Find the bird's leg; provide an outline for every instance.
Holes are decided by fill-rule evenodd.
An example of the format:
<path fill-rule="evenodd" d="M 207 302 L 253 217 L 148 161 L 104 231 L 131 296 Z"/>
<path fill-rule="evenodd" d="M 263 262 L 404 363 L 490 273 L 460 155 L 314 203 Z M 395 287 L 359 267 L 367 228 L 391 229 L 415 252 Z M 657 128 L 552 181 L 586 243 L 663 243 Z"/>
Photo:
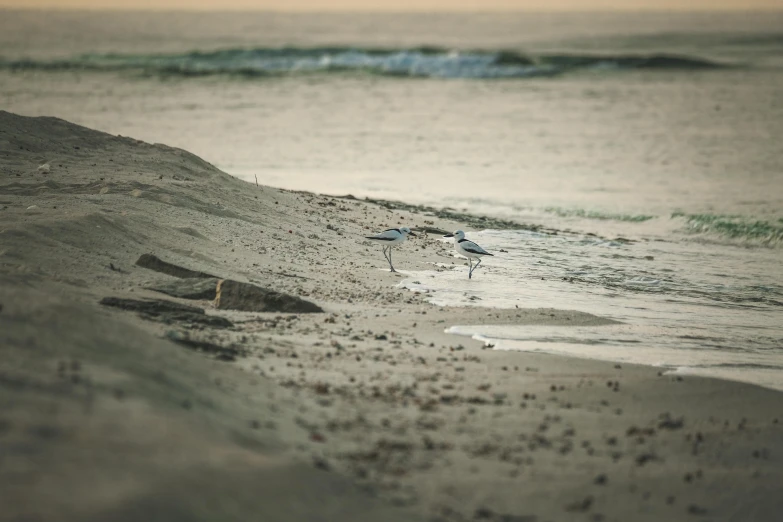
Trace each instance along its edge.
<path fill-rule="evenodd" d="M 391 272 L 396 272 L 396 271 L 393 266 L 392 261 L 392 247 L 390 244 L 389 249 L 389 262 L 391 270 Z"/>
<path fill-rule="evenodd" d="M 472 277 L 473 266 L 472 265 L 472 259 L 470 258 L 468 258 L 469 262 L 469 279 L 473 278 Z"/>
<path fill-rule="evenodd" d="M 472 268 L 475 270 L 479 265 L 481 261 L 480 257 L 477 261 L 476 265 Z"/>
<path fill-rule="evenodd" d="M 383 252 L 384 258 L 390 263 L 389 257 L 387 256 L 386 252 L 387 248 L 390 249 L 390 246 L 384 246 L 382 250 Z"/>

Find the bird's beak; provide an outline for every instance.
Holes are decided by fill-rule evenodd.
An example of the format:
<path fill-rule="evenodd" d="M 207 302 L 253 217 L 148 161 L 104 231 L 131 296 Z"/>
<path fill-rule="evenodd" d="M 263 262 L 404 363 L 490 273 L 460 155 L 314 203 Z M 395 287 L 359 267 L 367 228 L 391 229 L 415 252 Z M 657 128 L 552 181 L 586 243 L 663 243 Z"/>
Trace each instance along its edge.
<path fill-rule="evenodd" d="M 448 234 L 447 234 L 442 237 L 446 238 L 449 238 L 454 237 L 454 234 L 452 233 Z"/>
<path fill-rule="evenodd" d="M 415 234 L 416 233 L 410 232 L 407 234 L 413 237 L 419 237 Z"/>

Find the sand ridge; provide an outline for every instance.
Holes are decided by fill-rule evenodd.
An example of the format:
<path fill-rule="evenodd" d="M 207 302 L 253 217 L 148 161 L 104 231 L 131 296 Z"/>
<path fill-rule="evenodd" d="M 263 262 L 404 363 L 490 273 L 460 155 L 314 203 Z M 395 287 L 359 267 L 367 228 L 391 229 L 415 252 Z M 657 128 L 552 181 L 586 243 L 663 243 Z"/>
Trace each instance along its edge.
<path fill-rule="evenodd" d="M 660 375 L 656 369 L 530 354 L 495 352 L 480 343 L 443 333 L 452 324 L 601 325 L 611 321 L 571 310 L 442 308 L 395 286 L 405 274 L 389 274 L 379 248 L 361 236 L 398 225 L 449 231 L 465 226 L 431 211 L 254 186 L 229 176 L 186 151 L 97 132 L 52 118 L 27 118 L 0 111 L 0 385 L 0 441 L 5 448 L 0 468 L 0 491 L 13 500 L 0 519 L 126 520 L 525 520 L 776 520 L 780 508 L 783 395 L 766 389 L 715 380 Z M 322 307 L 323 313 L 296 314 L 218 310 L 210 299 L 177 297 L 156 290 L 184 280 L 135 264 L 145 253 L 194 272 L 294 295 Z M 395 250 L 395 266 L 401 270 L 433 269 L 432 262 L 455 263 L 450 246 L 425 233 Z M 202 311 L 156 319 L 135 309 L 99 305 L 106 298 L 136 301 L 165 300 Z M 192 319 L 193 313 L 216 318 L 206 322 Z"/>

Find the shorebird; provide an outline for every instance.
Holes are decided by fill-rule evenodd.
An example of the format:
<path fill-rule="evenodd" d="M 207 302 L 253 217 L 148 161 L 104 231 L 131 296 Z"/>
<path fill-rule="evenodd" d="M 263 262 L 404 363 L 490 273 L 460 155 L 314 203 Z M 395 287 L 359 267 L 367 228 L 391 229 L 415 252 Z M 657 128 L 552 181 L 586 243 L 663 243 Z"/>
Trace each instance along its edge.
<path fill-rule="evenodd" d="M 409 235 L 414 237 L 418 237 L 407 227 L 401 227 L 399 228 L 389 229 L 374 236 L 366 236 L 367 239 L 378 241 L 384 243 L 383 252 L 384 256 L 389 264 L 391 272 L 396 272 L 392 264 L 391 251 L 393 245 L 403 243 Z M 386 252 L 388 248 L 388 257 Z"/>
<path fill-rule="evenodd" d="M 457 252 L 469 259 L 469 279 L 472 278 L 472 273 L 479 265 L 481 261 L 480 257 L 487 255 L 492 256 L 494 255 L 486 251 L 481 247 L 475 243 L 465 238 L 465 232 L 458 230 L 453 233 L 442 236 L 445 238 L 454 238 L 455 248 Z M 474 267 L 472 261 L 474 259 L 478 259 Z"/>

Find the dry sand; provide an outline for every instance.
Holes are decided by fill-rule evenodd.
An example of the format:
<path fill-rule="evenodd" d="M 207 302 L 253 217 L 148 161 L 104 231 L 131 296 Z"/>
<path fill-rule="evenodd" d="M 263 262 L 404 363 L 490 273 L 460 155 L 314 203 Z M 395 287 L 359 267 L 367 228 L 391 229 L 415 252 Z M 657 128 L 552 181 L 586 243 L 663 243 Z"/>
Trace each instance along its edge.
<path fill-rule="evenodd" d="M 443 333 L 449 325 L 491 323 L 570 325 L 609 323 L 597 316 L 562 310 L 447 309 L 427 304 L 421 296 L 394 287 L 402 276 L 385 271 L 380 248 L 362 238 L 369 232 L 402 225 L 451 230 L 464 225 L 437 214 L 387 208 L 369 202 L 285 191 L 238 181 L 186 151 L 100 133 L 53 118 L 26 118 L 0 111 L 0 521 L 355 520 L 531 521 L 590 520 L 780 520 L 783 504 L 783 394 L 753 386 L 708 379 L 659 375 L 658 369 L 487 349 L 481 343 Z M 134 264 L 145 253 L 193 271 L 302 297 L 325 309 L 323 313 L 246 312 L 217 308 L 210 294 L 216 280 L 178 278 Z M 433 268 L 426 262 L 451 262 L 448 247 L 425 234 L 395 250 L 395 266 L 407 269 Z M 196 300 L 172 297 L 150 287 L 181 295 L 183 284 Z M 222 303 L 232 304 L 227 285 Z M 98 304 L 111 297 L 116 307 Z"/>

